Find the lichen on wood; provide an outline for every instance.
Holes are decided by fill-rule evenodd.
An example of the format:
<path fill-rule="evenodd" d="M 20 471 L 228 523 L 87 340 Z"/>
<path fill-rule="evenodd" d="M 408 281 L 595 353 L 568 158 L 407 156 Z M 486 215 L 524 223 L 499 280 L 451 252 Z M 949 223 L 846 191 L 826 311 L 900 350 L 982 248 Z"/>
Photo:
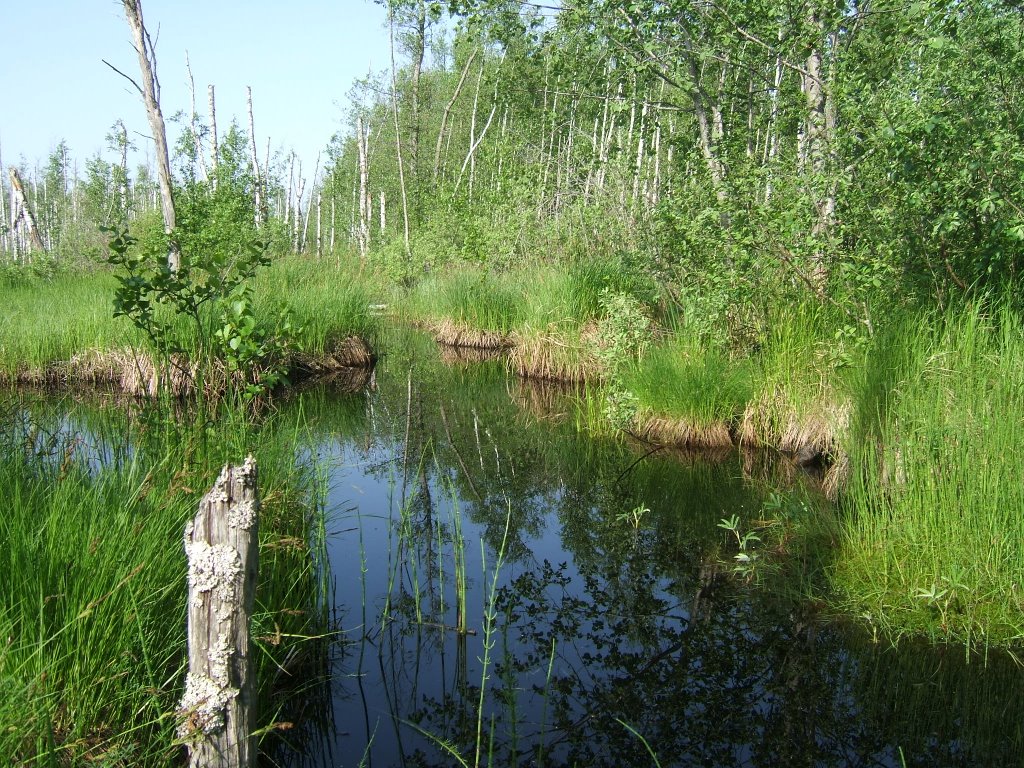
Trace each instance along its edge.
<path fill-rule="evenodd" d="M 257 568 L 257 542 L 259 505 L 256 462 L 249 456 L 241 466 L 227 465 L 200 504 L 196 517 L 186 525 L 184 542 L 189 564 L 188 634 L 189 664 L 185 693 L 178 707 L 180 722 L 177 735 L 188 745 L 192 767 L 218 765 L 247 766 L 255 765 L 256 745 L 252 735 L 255 723 L 255 688 L 250 649 L 249 626 L 254 603 Z"/>

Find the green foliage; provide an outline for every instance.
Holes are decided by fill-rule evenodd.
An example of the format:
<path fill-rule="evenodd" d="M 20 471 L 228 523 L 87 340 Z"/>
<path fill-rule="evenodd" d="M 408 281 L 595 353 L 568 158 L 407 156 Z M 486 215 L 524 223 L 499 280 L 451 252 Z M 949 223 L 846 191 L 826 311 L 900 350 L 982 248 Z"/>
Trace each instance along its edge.
<path fill-rule="evenodd" d="M 623 369 L 641 359 L 648 342 L 651 322 L 640 303 L 630 294 L 613 291 L 605 286 L 599 296 L 601 316 L 598 322 L 595 355 L 602 365 L 605 374 L 606 394 L 605 416 L 610 422 L 621 429 L 629 426 L 637 410 L 637 397 L 623 385 L 622 375 Z"/>
<path fill-rule="evenodd" d="M 125 316 L 142 332 L 161 355 L 164 366 L 182 368 L 181 356 L 193 360 L 208 374 L 217 361 L 224 363 L 230 373 L 242 373 L 241 395 L 248 401 L 283 381 L 283 358 L 292 324 L 284 312 L 271 329 L 259 323 L 254 311 L 250 282 L 258 269 L 270 263 L 265 244 L 258 240 L 251 219 L 251 205 L 243 189 L 235 185 L 226 173 L 210 195 L 204 184 L 192 182 L 181 197 L 181 228 L 173 236 L 185 254 L 179 269 L 171 270 L 164 257 L 170 241 L 154 227 L 141 243 L 122 229 L 110 228 L 109 263 L 118 269 L 114 304 L 116 317 Z"/>
<path fill-rule="evenodd" d="M 269 261 L 262 248 L 255 243 L 229 263 L 221 252 L 203 260 L 185 259 L 179 269 L 171 270 L 162 255 L 154 256 L 135 246 L 137 241 L 123 230 L 111 229 L 109 262 L 120 271 L 115 275 L 119 283 L 114 298 L 114 317 L 127 317 L 150 341 L 163 358 L 163 364 L 181 366 L 174 356 L 186 355 L 205 367 L 221 359 L 233 370 L 252 372 L 257 364 L 273 366 L 276 362 L 269 353 L 280 351 L 284 342 L 272 339 L 266 331 L 257 327 L 251 306 L 248 282 L 258 268 Z M 280 371 L 269 370 L 255 384 L 256 390 L 245 389 L 248 396 L 279 382 Z"/>

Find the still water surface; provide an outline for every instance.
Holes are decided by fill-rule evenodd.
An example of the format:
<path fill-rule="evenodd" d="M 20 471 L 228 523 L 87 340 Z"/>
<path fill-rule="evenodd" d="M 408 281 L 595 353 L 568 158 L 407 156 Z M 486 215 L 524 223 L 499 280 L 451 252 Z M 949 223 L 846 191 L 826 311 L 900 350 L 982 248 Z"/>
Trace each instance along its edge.
<path fill-rule="evenodd" d="M 874 642 L 861 627 L 824 620 L 825 603 L 796 602 L 728 575 L 736 544 L 717 523 L 733 515 L 747 522 L 763 517 L 766 502 L 803 515 L 817 503 L 812 485 L 769 456 L 685 456 L 578 434 L 571 394 L 510 379 L 501 361 L 468 363 L 442 358 L 429 339 L 415 335 L 392 340 L 375 376 L 375 387 L 352 395 L 326 387 L 303 395 L 299 402 L 320 426 L 308 450 L 328 472 L 329 558 L 336 616 L 343 638 L 334 648 L 329 712 L 312 737 L 308 765 L 434 765 L 737 766 L 1022 765 L 1022 671 L 1008 656 L 966 659 L 963 650 L 905 643 L 895 650 Z"/>
<path fill-rule="evenodd" d="M 324 669 L 329 685 L 294 684 L 315 691 L 305 724 L 281 735 L 298 753 L 283 748 L 269 765 L 322 766 L 964 766 L 1024 766 L 1024 673 L 1011 654 L 967 658 L 962 648 L 874 642 L 863 621 L 831 618 L 822 584 L 779 590 L 777 578 L 757 586 L 729 574 L 737 542 L 719 523 L 735 515 L 743 528 L 766 516 L 811 514 L 819 501 L 812 482 L 772 456 L 684 455 L 608 439 L 585 438 L 576 428 L 576 394 L 508 377 L 503 361 L 465 362 L 444 354 L 424 335 L 407 334 L 388 339 L 371 387 L 316 386 L 280 404 L 284 420 L 308 424 L 297 458 L 321 472 L 326 489 L 328 585 L 336 638 Z M 60 429 L 81 436 L 98 466 L 126 460 L 123 437 L 106 435 L 109 414 L 91 422 L 87 410 L 60 418 Z M 811 565 L 822 573 L 829 568 L 827 547 Z M 791 596 L 810 591 L 821 595 L 815 602 Z M 775 566 L 787 573 L 785 556 Z"/>

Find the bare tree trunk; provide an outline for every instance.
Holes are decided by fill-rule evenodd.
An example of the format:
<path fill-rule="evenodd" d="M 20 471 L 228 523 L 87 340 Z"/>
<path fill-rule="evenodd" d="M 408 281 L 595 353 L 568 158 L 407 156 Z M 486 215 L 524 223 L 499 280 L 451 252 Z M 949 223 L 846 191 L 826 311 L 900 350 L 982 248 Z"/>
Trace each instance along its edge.
<path fill-rule="evenodd" d="M 127 130 L 122 120 L 118 120 L 116 125 L 119 125 L 121 133 L 118 141 L 121 152 L 121 160 L 120 164 L 122 175 L 120 182 L 120 190 L 122 210 L 122 215 L 127 219 L 129 208 L 128 204 L 129 190 L 127 164 L 127 153 L 128 147 Z"/>
<path fill-rule="evenodd" d="M 771 166 L 777 154 L 779 145 L 778 117 L 779 105 L 779 96 L 783 75 L 783 63 L 781 51 L 776 54 L 773 84 L 771 95 L 771 104 L 766 132 L 765 147 L 763 163 L 766 167 L 767 180 L 765 184 L 764 197 L 764 205 L 768 204 L 773 192 L 773 185 L 772 178 L 773 170 Z M 780 25 L 778 36 L 780 45 L 783 38 L 783 30 Z"/>
<path fill-rule="evenodd" d="M 807 111 L 805 138 L 805 147 L 807 155 L 807 166 L 810 172 L 809 185 L 816 210 L 816 218 L 811 233 L 817 242 L 815 252 L 812 256 L 811 272 L 813 285 L 819 293 L 823 292 L 827 278 L 823 241 L 830 236 L 834 221 L 835 205 L 835 186 L 828 178 L 834 116 L 834 108 L 829 103 L 830 99 L 826 89 L 823 50 L 825 43 L 824 23 L 819 13 L 812 7 L 808 15 L 808 22 L 817 37 L 805 63 L 804 87 Z"/>
<path fill-rule="evenodd" d="M 293 208 L 294 182 L 294 177 L 295 155 L 292 151 L 289 160 L 289 180 L 285 207 L 284 222 L 286 229 L 290 222 L 291 213 Z"/>
<path fill-rule="evenodd" d="M 210 174 L 206 159 L 201 146 L 198 124 L 198 116 L 196 107 L 195 88 L 193 75 L 191 69 L 187 50 L 185 55 L 186 63 L 186 69 L 189 82 L 191 111 L 190 118 L 190 123 L 193 145 L 193 160 L 198 160 L 205 180 L 210 180 Z"/>
<path fill-rule="evenodd" d="M 379 194 L 379 225 L 382 236 L 386 229 L 387 222 L 386 211 L 386 198 L 385 191 L 381 190 Z"/>
<path fill-rule="evenodd" d="M 725 177 L 725 166 L 718 154 L 718 142 L 723 130 L 721 112 L 718 104 L 710 104 L 707 94 L 701 84 L 701 74 L 697 62 L 697 55 L 693 50 L 693 43 L 685 27 L 681 27 L 686 55 L 686 60 L 690 81 L 690 95 L 698 125 L 698 135 L 701 151 L 719 203 L 723 204 L 727 202 L 727 193 L 724 185 Z M 723 224 L 727 223 L 723 209 Z"/>
<path fill-rule="evenodd" d="M 486 60 L 483 60 L 479 72 L 476 85 L 471 113 L 469 143 L 469 150 L 460 170 L 460 173 L 455 186 L 456 192 L 459 187 L 468 162 L 472 161 L 473 151 L 476 144 L 476 122 L 480 91 L 486 64 Z"/>
<path fill-rule="evenodd" d="M 219 162 L 219 155 L 218 132 L 216 119 L 215 96 L 214 84 L 208 85 L 208 105 L 210 124 L 210 147 L 211 157 L 212 183 L 213 189 L 217 188 L 217 170 Z"/>
<path fill-rule="evenodd" d="M 301 242 L 301 250 L 305 251 L 306 245 L 308 241 L 308 233 L 310 218 L 313 206 L 312 193 L 317 187 L 318 176 L 319 172 L 320 155 L 318 152 L 311 189 L 311 196 L 310 203 L 307 207 L 303 226 Z"/>
<path fill-rule="evenodd" d="M 316 253 L 318 258 L 322 257 L 322 225 L 321 221 L 322 207 L 322 193 L 318 190 L 317 197 L 317 212 L 316 235 Z"/>
<path fill-rule="evenodd" d="M 433 165 L 432 178 L 436 183 L 439 173 L 442 147 L 447 128 L 449 118 L 464 85 L 472 63 L 479 49 L 474 48 L 464 66 L 458 82 L 452 96 L 443 110 L 440 127 L 436 144 Z"/>
<path fill-rule="evenodd" d="M 632 205 L 634 206 L 639 202 L 641 177 L 645 153 L 645 130 L 647 126 L 649 110 L 649 100 L 645 97 L 641 113 L 637 141 L 637 148 L 634 171 L 632 189 Z"/>
<path fill-rule="evenodd" d="M 424 0 L 418 0 L 417 4 L 413 39 L 411 91 L 412 115 L 410 158 L 412 173 L 413 209 L 415 221 L 419 222 L 421 218 L 421 189 L 419 163 L 421 128 L 420 103 L 420 82 L 425 50 L 426 20 L 426 5 Z"/>
<path fill-rule="evenodd" d="M 13 165 L 8 168 L 12 192 L 12 233 L 16 230 L 17 221 L 21 219 L 25 224 L 30 247 L 45 252 L 46 248 L 37 228 L 36 222 L 28 203 L 20 177 L 17 170 Z"/>
<path fill-rule="evenodd" d="M 356 127 L 357 137 L 357 148 L 359 171 L 359 188 L 358 192 L 359 206 L 359 219 L 358 240 L 361 258 L 365 260 L 367 256 L 370 242 L 370 220 L 372 216 L 372 201 L 368 188 L 368 177 L 367 138 L 362 116 L 358 114 Z"/>
<path fill-rule="evenodd" d="M 211 768 L 222 766 L 249 768 L 256 765 L 257 745 L 255 737 L 257 699 L 250 633 L 251 618 L 254 607 L 258 565 L 258 517 L 260 504 L 257 483 L 257 467 L 251 456 L 240 466 L 226 465 L 210 492 L 202 500 L 194 520 L 186 524 L 184 545 L 188 561 L 188 640 L 189 662 L 185 693 L 177 711 L 182 719 L 177 733 L 188 746 L 190 768 Z"/>
<path fill-rule="evenodd" d="M 470 168 L 468 188 L 468 199 L 472 201 L 475 176 L 475 154 L 492 123 L 497 107 L 497 80 L 491 110 L 484 126 L 480 133 L 471 144 L 466 159 L 463 164 L 454 189 L 457 191 L 468 163 Z M 475 128 L 476 106 L 476 99 L 474 99 L 474 111 L 473 118 L 471 122 L 471 135 Z"/>
<path fill-rule="evenodd" d="M 6 252 L 10 249 L 9 242 L 9 234 L 6 226 L 2 226 L 7 222 L 6 201 L 6 196 L 4 192 L 2 180 L 4 175 L 3 172 L 2 151 L 0 151 L 0 252 Z"/>
<path fill-rule="evenodd" d="M 143 97 L 155 145 L 164 228 L 169 239 L 168 266 L 172 273 L 180 268 L 181 258 L 180 248 L 172 236 L 176 225 L 172 182 L 165 126 L 159 102 L 160 86 L 156 71 L 156 57 L 152 40 L 144 24 L 141 0 L 122 0 L 127 19 L 132 32 L 142 77 L 142 86 L 135 85 Z"/>
<path fill-rule="evenodd" d="M 550 174 L 551 159 L 554 155 L 556 164 L 557 160 L 555 143 L 558 115 L 557 111 L 560 93 L 560 76 L 556 78 L 554 95 L 551 108 L 551 126 L 547 144 L 547 157 L 544 157 L 543 148 L 541 153 L 543 166 L 539 193 L 538 210 L 543 209 L 547 190 L 548 178 Z M 542 122 L 546 115 L 542 114 Z"/>
<path fill-rule="evenodd" d="M 254 221 L 257 228 L 261 227 L 264 217 L 264 211 L 263 180 L 257 152 L 254 125 L 251 87 L 246 85 L 251 155 L 254 177 Z"/>
<path fill-rule="evenodd" d="M 292 214 L 293 242 L 293 252 L 298 253 L 300 249 L 300 241 L 302 210 L 302 202 L 304 193 L 305 181 L 302 175 L 301 159 L 299 160 L 297 171 L 297 187 L 293 201 L 294 207 Z"/>
<path fill-rule="evenodd" d="M 389 33 L 390 41 L 392 98 L 397 158 L 402 204 L 404 231 L 404 246 L 408 264 L 411 268 L 412 258 L 410 236 L 408 202 L 403 156 L 403 149 L 400 124 L 397 85 L 397 71 L 395 57 L 394 27 L 395 27 L 393 6 L 389 6 Z"/>

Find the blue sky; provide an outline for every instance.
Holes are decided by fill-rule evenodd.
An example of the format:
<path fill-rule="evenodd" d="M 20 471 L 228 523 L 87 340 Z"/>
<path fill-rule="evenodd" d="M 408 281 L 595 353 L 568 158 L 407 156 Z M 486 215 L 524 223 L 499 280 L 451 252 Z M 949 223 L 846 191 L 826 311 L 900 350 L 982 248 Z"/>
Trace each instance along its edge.
<path fill-rule="evenodd" d="M 245 85 L 252 85 L 257 139 L 262 151 L 269 136 L 272 149 L 295 149 L 302 157 L 305 175 L 311 175 L 316 156 L 343 125 L 348 93 L 355 79 L 390 65 L 385 10 L 370 0 L 204 0 L 142 0 L 146 24 L 155 40 L 165 119 L 191 108 L 185 60 L 187 50 L 197 91 L 197 111 L 205 121 L 208 83 L 216 86 L 218 128 L 225 130 L 233 115 L 246 127 Z M 0 73 L 0 147 L 4 163 L 42 163 L 61 139 L 66 140 L 81 172 L 86 158 L 100 152 L 113 159 L 105 147 L 105 136 L 119 117 L 132 132 L 150 135 L 144 107 L 131 85 L 101 62 L 105 59 L 138 81 L 138 63 L 120 0 L 0 0 L 4 53 Z M 148 141 L 135 134 L 131 137 L 140 148 Z"/>

